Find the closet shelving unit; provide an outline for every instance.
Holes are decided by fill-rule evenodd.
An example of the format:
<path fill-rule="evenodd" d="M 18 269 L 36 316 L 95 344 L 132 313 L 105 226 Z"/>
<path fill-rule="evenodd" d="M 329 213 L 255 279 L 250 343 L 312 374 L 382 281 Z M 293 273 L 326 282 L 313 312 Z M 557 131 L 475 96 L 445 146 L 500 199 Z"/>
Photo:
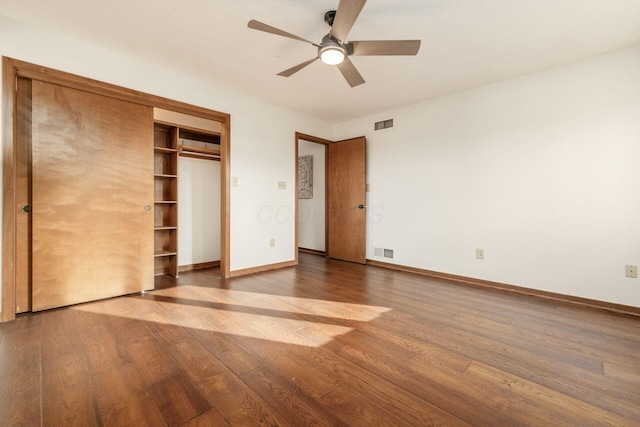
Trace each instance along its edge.
<path fill-rule="evenodd" d="M 154 127 L 154 268 L 155 276 L 166 275 L 177 278 L 179 271 L 177 262 L 178 257 L 178 156 L 183 156 L 220 161 L 220 135 L 214 132 L 209 132 L 162 122 L 155 122 Z"/>
<path fill-rule="evenodd" d="M 177 260 L 178 206 L 178 135 L 179 131 L 177 127 L 155 122 L 154 129 L 154 269 L 155 275 L 167 275 L 178 278 Z"/>

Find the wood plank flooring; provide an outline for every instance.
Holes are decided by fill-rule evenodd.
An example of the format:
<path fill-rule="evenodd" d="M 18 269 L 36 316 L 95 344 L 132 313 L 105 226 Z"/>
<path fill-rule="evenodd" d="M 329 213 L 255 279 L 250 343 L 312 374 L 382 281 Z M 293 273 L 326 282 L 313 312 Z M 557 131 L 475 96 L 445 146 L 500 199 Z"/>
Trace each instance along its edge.
<path fill-rule="evenodd" d="M 0 324 L 0 426 L 26 425 L 237 426 L 379 425 L 388 426 L 640 426 L 640 318 L 438 281 L 407 273 L 325 259 L 316 255 L 300 254 L 300 266 L 228 280 L 220 279 L 214 269 L 183 273 L 179 280 L 160 279 L 156 291 L 19 316 L 16 321 Z"/>

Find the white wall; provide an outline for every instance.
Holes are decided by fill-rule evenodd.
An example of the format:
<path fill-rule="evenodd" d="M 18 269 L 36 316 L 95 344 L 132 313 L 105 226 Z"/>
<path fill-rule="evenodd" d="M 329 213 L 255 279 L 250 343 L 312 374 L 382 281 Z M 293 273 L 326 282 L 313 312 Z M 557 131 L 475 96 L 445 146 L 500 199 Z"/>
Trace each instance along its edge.
<path fill-rule="evenodd" d="M 312 249 L 319 251 L 325 251 L 325 145 L 311 142 L 303 140 L 299 140 L 298 149 L 298 157 L 309 155 L 313 156 L 313 199 L 298 199 L 298 244 L 300 248 Z"/>
<path fill-rule="evenodd" d="M 183 266 L 215 261 L 220 261 L 220 241 L 221 231 L 220 200 L 220 162 L 216 161 L 184 157 L 180 156 L 178 164 L 178 265 Z"/>
<path fill-rule="evenodd" d="M 34 28 L 0 16 L 0 55 L 18 59 L 175 100 L 231 114 L 231 175 L 239 177 L 239 187 L 231 189 L 231 243 L 230 266 L 232 270 L 294 260 L 295 219 L 293 215 L 296 193 L 295 184 L 295 131 L 330 138 L 331 126 L 325 122 L 274 106 L 231 90 L 215 82 L 200 80 L 68 37 Z M 287 190 L 277 190 L 277 181 L 287 181 Z M 276 239 L 276 246 L 271 248 L 268 241 L 272 238 Z"/>
<path fill-rule="evenodd" d="M 640 279 L 624 278 L 624 264 L 640 264 L 640 47 L 635 47 L 365 118 L 342 123 L 335 128 L 334 140 L 366 134 L 368 141 L 368 181 L 371 186 L 369 196 L 367 258 L 384 260 L 373 255 L 373 246 L 395 250 L 393 263 L 633 306 L 640 306 Z M 373 122 L 389 118 L 396 120 L 394 129 L 373 132 Z M 485 260 L 475 259 L 475 248 L 485 248 Z"/>

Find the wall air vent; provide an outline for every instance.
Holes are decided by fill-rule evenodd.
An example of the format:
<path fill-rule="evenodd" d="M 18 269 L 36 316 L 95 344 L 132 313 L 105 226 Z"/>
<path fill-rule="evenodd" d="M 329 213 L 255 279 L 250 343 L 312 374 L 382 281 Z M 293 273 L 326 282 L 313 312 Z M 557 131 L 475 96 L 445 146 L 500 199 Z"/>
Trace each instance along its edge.
<path fill-rule="evenodd" d="M 394 257 L 393 251 L 392 249 L 388 249 L 376 247 L 374 247 L 374 254 L 372 254 L 376 257 L 393 259 Z"/>
<path fill-rule="evenodd" d="M 375 131 L 385 129 L 392 128 L 393 126 L 393 119 L 388 119 L 383 121 L 375 122 L 374 125 L 374 129 Z"/>

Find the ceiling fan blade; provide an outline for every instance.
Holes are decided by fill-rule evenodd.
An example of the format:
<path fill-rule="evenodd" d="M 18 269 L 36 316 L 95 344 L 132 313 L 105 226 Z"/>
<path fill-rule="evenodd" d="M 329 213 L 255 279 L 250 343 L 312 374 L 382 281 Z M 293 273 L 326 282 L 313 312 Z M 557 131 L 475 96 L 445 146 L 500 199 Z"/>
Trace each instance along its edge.
<path fill-rule="evenodd" d="M 351 87 L 354 87 L 359 85 L 365 83 L 365 81 L 348 57 L 343 60 L 343 62 L 337 65 L 338 68 Z"/>
<path fill-rule="evenodd" d="M 249 28 L 269 33 L 297 40 L 311 44 L 317 47 L 318 45 L 310 41 L 303 38 L 263 23 L 255 20 L 250 20 L 248 23 L 248 28 Z"/>
<path fill-rule="evenodd" d="M 353 41 L 349 43 L 352 47 L 353 55 L 361 56 L 368 55 L 416 55 L 420 49 L 421 41 L 419 40 L 386 40 L 376 41 L 372 40 L 370 41 Z"/>
<path fill-rule="evenodd" d="M 342 42 L 345 42 L 348 34 L 359 15 L 367 0 L 340 0 L 333 23 L 330 34 Z"/>
<path fill-rule="evenodd" d="M 310 60 L 304 62 L 288 69 L 281 72 L 277 74 L 279 76 L 288 77 L 299 71 L 305 67 L 316 61 L 318 59 L 317 57 Z"/>

